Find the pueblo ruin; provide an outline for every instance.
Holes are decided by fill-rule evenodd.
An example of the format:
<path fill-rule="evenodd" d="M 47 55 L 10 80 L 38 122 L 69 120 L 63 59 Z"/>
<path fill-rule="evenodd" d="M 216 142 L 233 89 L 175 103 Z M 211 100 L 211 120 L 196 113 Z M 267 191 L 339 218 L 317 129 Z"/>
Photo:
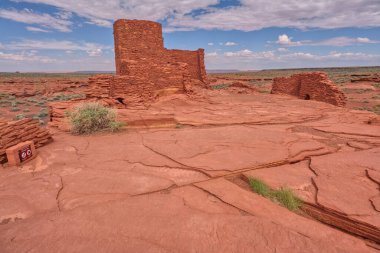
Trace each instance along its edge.
<path fill-rule="evenodd" d="M 325 73 L 319 72 L 314 72 L 310 73 L 295 74 L 289 77 L 284 77 L 274 78 L 272 88 L 271 94 L 286 94 L 298 97 L 298 98 L 308 100 L 315 100 L 324 102 L 332 104 L 338 106 L 345 106 L 346 102 L 345 103 L 346 98 L 343 92 L 339 90 L 336 84 L 329 79 Z"/>
<path fill-rule="evenodd" d="M 49 124 L 43 127 L 35 120 L 0 121 L 0 163 L 6 162 L 5 149 L 17 145 L 30 147 L 35 158 L 18 167 L 3 163 L 0 175 L 0 252 L 197 252 L 218 253 L 222 252 L 361 253 L 377 252 L 380 247 L 380 117 L 372 112 L 344 107 L 345 97 L 339 89 L 322 73 L 304 73 L 274 80 L 254 74 L 206 78 L 203 49 L 195 51 L 169 50 L 164 48 L 160 24 L 148 21 L 120 20 L 114 24 L 116 64 L 116 75 L 96 75 L 82 81 L 59 81 L 56 86 L 45 83 L 41 89 L 20 88 L 33 87 L 35 83 L 22 84 L 23 80 L 0 83 L 0 90 L 12 95 L 12 100 L 2 104 L 25 102 L 38 104 L 45 101 L 50 108 Z M 127 123 L 119 133 L 104 132 L 86 136 L 75 136 L 62 130 L 66 122 L 65 113 L 78 104 L 94 101 L 114 109 L 120 121 Z M 295 196 L 300 204 L 297 209 L 290 209 L 276 198 L 279 193 Z M 86 94 L 68 101 L 55 99 L 53 90 Z M 251 183 L 252 179 L 261 180 L 273 194 L 267 197 L 254 190 Z M 24 96 L 41 99 L 36 94 L 43 93 L 44 101 L 17 101 Z M 379 94 L 380 90 L 368 83 L 362 84 L 374 88 L 370 96 Z M 18 150 L 10 149 L 10 153 L 17 163 Z"/>
<path fill-rule="evenodd" d="M 119 104 L 125 104 L 133 102 L 138 102 L 153 101 L 155 97 L 162 93 L 184 93 L 186 89 L 193 85 L 206 86 L 206 73 L 204 61 L 204 49 L 199 49 L 195 51 L 179 50 L 170 50 L 165 48 L 162 35 L 162 27 L 160 23 L 150 21 L 134 20 L 126 20 L 123 19 L 115 21 L 114 26 L 115 60 L 116 64 L 116 75 L 100 75 L 90 78 L 89 82 L 90 88 L 88 92 L 88 98 L 111 98 L 116 99 Z"/>

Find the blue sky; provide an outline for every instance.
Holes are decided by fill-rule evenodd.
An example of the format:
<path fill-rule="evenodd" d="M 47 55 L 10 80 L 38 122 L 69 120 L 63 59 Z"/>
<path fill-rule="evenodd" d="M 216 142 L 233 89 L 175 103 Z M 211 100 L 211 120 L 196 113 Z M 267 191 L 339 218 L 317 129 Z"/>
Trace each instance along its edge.
<path fill-rule="evenodd" d="M 167 48 L 189 49 L 206 48 L 206 68 L 211 69 L 237 69 L 246 70 L 276 68 L 327 67 L 342 66 L 369 66 L 380 65 L 380 0 L 271 0 L 149 0 L 11 0 L 0 0 L 0 71 L 38 71 L 55 72 L 97 70 L 114 70 L 114 61 L 112 23 L 118 18 L 151 20 L 163 23 L 165 44 Z"/>

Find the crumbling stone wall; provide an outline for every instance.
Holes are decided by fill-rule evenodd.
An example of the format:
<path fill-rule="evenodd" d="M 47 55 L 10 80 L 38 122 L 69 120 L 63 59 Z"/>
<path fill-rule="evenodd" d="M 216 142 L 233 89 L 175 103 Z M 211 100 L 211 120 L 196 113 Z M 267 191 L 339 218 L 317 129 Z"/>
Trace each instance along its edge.
<path fill-rule="evenodd" d="M 179 71 L 178 66 L 179 63 L 187 63 L 187 69 L 190 73 L 191 78 L 201 81 L 205 81 L 204 50 L 200 49 L 196 51 L 172 50 L 167 50 L 164 46 L 162 35 L 162 28 L 161 24 L 155 22 L 138 20 L 126 20 L 123 19 L 115 21 L 114 26 L 115 58 L 116 62 L 116 74 L 132 76 L 146 79 L 153 82 L 159 86 L 178 86 L 178 80 L 182 80 L 183 71 Z"/>
<path fill-rule="evenodd" d="M 22 119 L 24 120 L 12 121 L 13 122 L 0 121 L 0 163 L 6 162 L 6 154 L 5 150 L 10 147 L 26 141 L 33 141 L 36 148 L 40 147 L 52 141 L 52 137 L 46 128 L 39 127 L 39 123 L 37 120 L 27 119 Z"/>
<path fill-rule="evenodd" d="M 100 75 L 94 76 L 89 79 L 89 88 L 87 92 L 87 97 L 92 98 L 112 98 L 116 99 L 123 104 L 127 104 L 151 101 L 165 90 L 176 90 L 179 92 L 184 92 L 192 85 L 206 86 L 206 72 L 204 62 L 204 49 L 199 49 L 195 51 L 183 50 L 169 50 L 164 47 L 161 24 L 149 21 L 133 20 L 117 20 L 114 24 L 115 58 L 116 64 L 116 76 L 110 75 Z"/>
<path fill-rule="evenodd" d="M 332 104 L 338 106 L 345 106 L 346 102 L 346 98 L 343 92 L 338 88 L 336 84 L 331 81 L 325 73 L 319 72 L 312 72 L 308 73 L 295 74 L 289 77 L 285 77 L 275 78 L 273 82 L 271 94 L 286 94 L 299 97 L 298 98 L 309 100 L 308 99 L 320 101 Z"/>

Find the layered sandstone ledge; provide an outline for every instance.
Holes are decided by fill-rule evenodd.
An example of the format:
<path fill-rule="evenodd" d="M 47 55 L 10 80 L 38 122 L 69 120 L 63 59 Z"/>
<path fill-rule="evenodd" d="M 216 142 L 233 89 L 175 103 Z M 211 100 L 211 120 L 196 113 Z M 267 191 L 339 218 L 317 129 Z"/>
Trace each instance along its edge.
<path fill-rule="evenodd" d="M 313 72 L 307 73 L 295 74 L 289 77 L 284 77 L 274 78 L 272 88 L 271 94 L 286 94 L 298 97 L 299 98 L 307 100 L 311 99 L 328 103 L 338 106 L 345 106 L 346 102 L 346 98 L 343 92 L 338 88 L 336 84 L 331 81 L 325 73 L 319 72 Z"/>
<path fill-rule="evenodd" d="M 0 121 L 0 163 L 6 162 L 6 155 L 5 150 L 10 147 L 26 141 L 33 141 L 36 148 L 43 146 L 53 140 L 48 130 L 39 126 L 39 122 L 37 120 L 27 119 L 22 120 L 9 122 Z"/>

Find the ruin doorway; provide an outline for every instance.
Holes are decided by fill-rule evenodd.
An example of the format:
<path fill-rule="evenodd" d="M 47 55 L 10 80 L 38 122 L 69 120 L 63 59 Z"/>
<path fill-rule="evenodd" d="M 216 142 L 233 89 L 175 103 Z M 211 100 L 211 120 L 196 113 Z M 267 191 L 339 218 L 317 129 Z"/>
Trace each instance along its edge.
<path fill-rule="evenodd" d="M 304 100 L 310 100 L 310 95 L 308 94 L 306 94 L 304 98 Z"/>

